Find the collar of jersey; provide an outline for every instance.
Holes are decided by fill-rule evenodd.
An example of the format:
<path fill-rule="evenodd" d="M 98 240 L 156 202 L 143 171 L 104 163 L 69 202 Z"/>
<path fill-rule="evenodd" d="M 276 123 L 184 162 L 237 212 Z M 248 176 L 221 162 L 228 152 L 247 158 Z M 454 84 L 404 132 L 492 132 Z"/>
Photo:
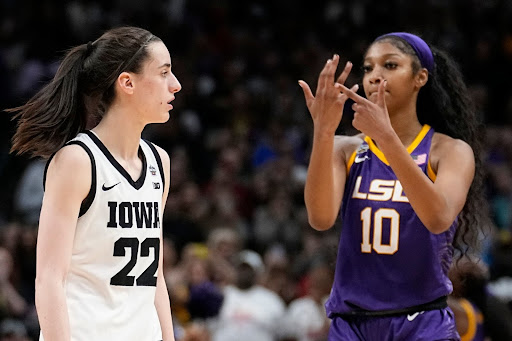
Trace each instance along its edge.
<path fill-rule="evenodd" d="M 137 180 L 133 180 L 131 176 L 119 163 L 113 156 L 96 134 L 96 133 L 91 130 L 87 130 L 84 134 L 88 135 L 108 160 L 127 181 L 131 186 L 138 190 L 143 186 L 146 177 L 147 163 L 146 157 L 143 150 L 141 145 L 139 143 L 139 153 L 141 154 L 142 164 L 142 168 L 140 176 Z"/>
<path fill-rule="evenodd" d="M 423 139 L 431 128 L 429 125 L 425 124 L 422 128 L 421 130 L 412 142 L 407 148 L 407 152 L 410 154 L 413 152 Z M 368 136 L 364 137 L 368 145 L 370 150 L 384 163 L 389 166 L 389 163 L 384 155 L 384 153 L 377 147 L 372 139 Z"/>

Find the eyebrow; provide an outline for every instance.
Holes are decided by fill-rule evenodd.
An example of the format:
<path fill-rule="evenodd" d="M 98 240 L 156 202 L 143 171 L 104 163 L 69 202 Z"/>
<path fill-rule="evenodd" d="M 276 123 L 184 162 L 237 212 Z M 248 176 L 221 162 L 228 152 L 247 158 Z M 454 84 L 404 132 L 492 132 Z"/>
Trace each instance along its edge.
<path fill-rule="evenodd" d="M 394 56 L 400 56 L 400 54 L 396 53 L 390 53 L 386 54 L 379 56 L 374 57 L 370 56 L 365 57 L 365 61 L 369 59 L 378 58 L 388 58 Z"/>
<path fill-rule="evenodd" d="M 157 68 L 169 67 L 170 69 L 171 65 L 170 63 L 165 63 L 163 64 Z"/>

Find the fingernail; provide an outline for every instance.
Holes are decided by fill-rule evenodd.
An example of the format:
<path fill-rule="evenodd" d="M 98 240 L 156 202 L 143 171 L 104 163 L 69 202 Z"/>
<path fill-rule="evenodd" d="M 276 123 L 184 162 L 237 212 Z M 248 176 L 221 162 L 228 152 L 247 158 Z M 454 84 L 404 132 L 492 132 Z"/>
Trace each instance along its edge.
<path fill-rule="evenodd" d="M 357 92 L 359 88 L 359 85 L 357 84 L 354 86 L 355 90 L 353 91 Z"/>
<path fill-rule="evenodd" d="M 331 59 L 328 59 L 327 62 L 328 65 L 331 61 Z"/>
<path fill-rule="evenodd" d="M 349 61 L 347 61 L 346 65 L 347 67 L 352 65 L 353 64 Z"/>

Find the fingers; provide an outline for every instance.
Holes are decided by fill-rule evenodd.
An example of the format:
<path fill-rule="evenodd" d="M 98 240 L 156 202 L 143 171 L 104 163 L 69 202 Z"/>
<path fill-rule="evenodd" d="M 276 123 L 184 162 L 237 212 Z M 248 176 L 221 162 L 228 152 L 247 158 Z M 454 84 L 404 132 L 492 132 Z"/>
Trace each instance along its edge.
<path fill-rule="evenodd" d="M 361 96 L 360 96 L 356 93 L 358 86 L 357 84 L 355 85 L 350 89 L 346 87 L 346 86 L 342 84 L 336 83 L 335 86 L 341 91 L 349 98 L 353 100 L 357 103 L 364 103 L 369 101 Z"/>
<path fill-rule="evenodd" d="M 341 93 L 338 98 L 343 104 L 347 101 L 348 97 L 345 94 Z M 358 91 L 359 86 L 360 85 L 356 84 L 352 86 L 350 90 L 356 92 Z"/>
<path fill-rule="evenodd" d="M 385 90 L 387 83 L 387 81 L 385 80 L 379 84 L 378 91 L 377 100 L 376 104 L 383 108 L 387 107 L 386 106 L 385 99 Z"/>
<path fill-rule="evenodd" d="M 303 91 L 307 106 L 309 107 L 311 103 L 314 99 L 314 97 L 311 90 L 309 86 L 305 81 L 301 80 L 298 81 L 298 82 Z"/>
<path fill-rule="evenodd" d="M 333 58 L 328 60 L 325 65 L 320 74 L 318 80 L 317 93 L 319 89 L 324 89 L 329 86 L 334 82 L 334 75 L 338 65 L 339 61 L 339 55 L 335 54 L 334 54 Z"/>
<path fill-rule="evenodd" d="M 338 78 L 336 82 L 340 84 L 344 84 L 347 78 L 351 71 L 353 65 L 349 60 L 346 64 L 344 69 Z"/>

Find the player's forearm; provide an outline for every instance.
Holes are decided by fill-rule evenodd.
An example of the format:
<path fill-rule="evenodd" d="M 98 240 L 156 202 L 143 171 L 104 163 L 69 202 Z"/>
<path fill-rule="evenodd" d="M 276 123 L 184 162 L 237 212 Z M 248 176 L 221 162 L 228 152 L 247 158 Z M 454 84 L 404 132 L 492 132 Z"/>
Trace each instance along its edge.
<path fill-rule="evenodd" d="M 306 179 L 304 195 L 306 208 L 307 208 L 309 222 L 312 227 L 319 230 L 325 230 L 331 228 L 335 221 L 337 212 L 335 207 L 334 192 L 333 150 L 334 146 L 334 135 L 315 132 L 313 140 L 312 150 Z"/>
<path fill-rule="evenodd" d="M 155 297 L 155 305 L 157 312 L 162 332 L 163 341 L 174 341 L 174 334 L 172 321 L 172 317 L 169 298 L 167 288 L 163 276 L 158 278 L 157 285 Z"/>
<path fill-rule="evenodd" d="M 36 279 L 35 301 L 40 327 L 45 341 L 70 341 L 70 332 L 68 312 L 64 286 L 62 282 L 53 279 L 49 280 Z"/>
<path fill-rule="evenodd" d="M 441 233 L 447 230 L 453 222 L 456 216 L 449 207 L 446 198 L 436 190 L 434 184 L 423 172 L 413 160 L 397 136 L 393 135 L 388 137 L 385 143 L 378 144 L 381 149 L 401 184 L 404 192 L 418 217 L 429 231 L 433 233 Z"/>

